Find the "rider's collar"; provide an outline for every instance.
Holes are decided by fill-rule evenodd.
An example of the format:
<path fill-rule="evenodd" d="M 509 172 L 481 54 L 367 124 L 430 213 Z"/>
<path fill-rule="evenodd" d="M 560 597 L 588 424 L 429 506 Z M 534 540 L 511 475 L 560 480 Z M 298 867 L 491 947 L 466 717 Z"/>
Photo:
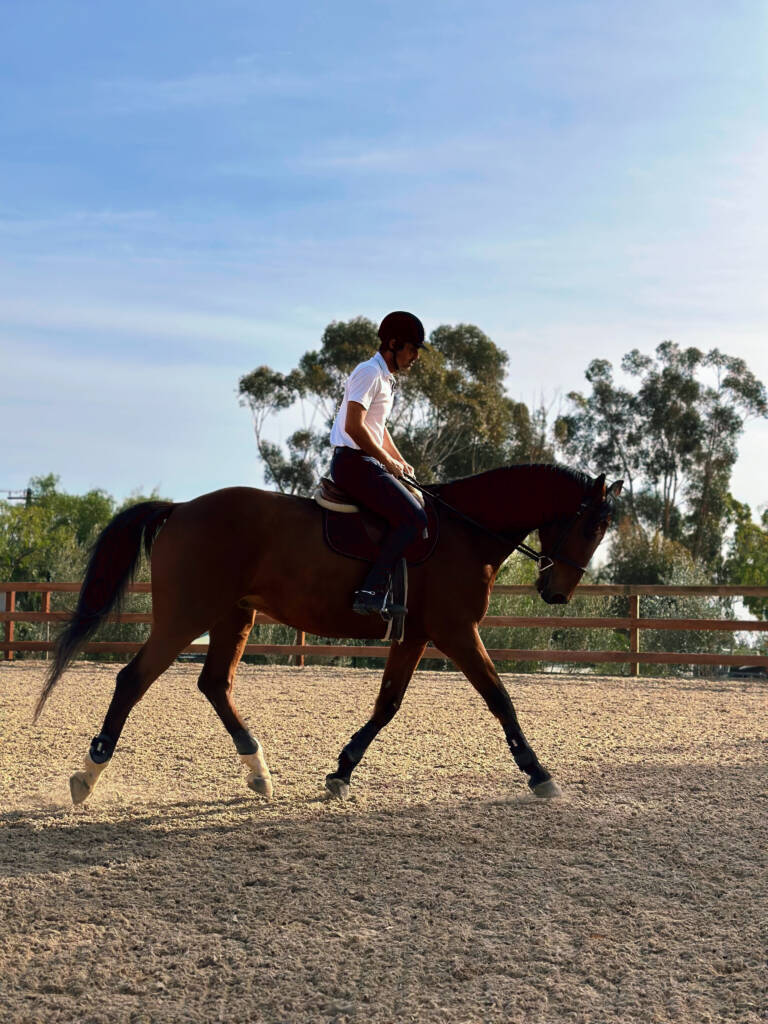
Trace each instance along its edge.
<path fill-rule="evenodd" d="M 381 353 L 377 351 L 374 356 L 374 361 L 376 361 L 382 371 L 385 378 L 391 378 L 394 383 L 395 375 L 389 368 Z"/>

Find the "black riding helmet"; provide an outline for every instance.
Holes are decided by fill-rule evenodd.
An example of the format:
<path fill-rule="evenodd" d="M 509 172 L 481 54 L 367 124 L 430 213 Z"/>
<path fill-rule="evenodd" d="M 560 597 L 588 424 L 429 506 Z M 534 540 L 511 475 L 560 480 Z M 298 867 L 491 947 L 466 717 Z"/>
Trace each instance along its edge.
<path fill-rule="evenodd" d="M 409 342 L 418 348 L 428 347 L 425 343 L 425 332 L 422 323 L 414 314 L 403 311 L 395 311 L 386 315 L 382 320 L 378 330 L 378 336 L 382 342 L 394 339 L 398 342 Z"/>

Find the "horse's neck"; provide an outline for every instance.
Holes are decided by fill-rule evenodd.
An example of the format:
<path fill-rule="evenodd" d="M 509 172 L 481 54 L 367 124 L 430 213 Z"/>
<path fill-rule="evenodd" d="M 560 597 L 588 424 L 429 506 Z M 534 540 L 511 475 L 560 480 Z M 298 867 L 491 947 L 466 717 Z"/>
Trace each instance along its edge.
<path fill-rule="evenodd" d="M 561 517 L 569 504 L 578 504 L 582 492 L 577 481 L 556 467 L 545 465 L 531 465 L 502 468 L 444 485 L 440 490 L 443 499 L 491 530 L 505 534 L 526 533 L 545 523 Z"/>

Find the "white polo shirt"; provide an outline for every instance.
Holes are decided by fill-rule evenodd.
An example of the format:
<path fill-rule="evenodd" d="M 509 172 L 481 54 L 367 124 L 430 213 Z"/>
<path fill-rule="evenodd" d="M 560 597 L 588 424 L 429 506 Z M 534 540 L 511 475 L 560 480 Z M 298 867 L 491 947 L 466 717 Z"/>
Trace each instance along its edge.
<path fill-rule="evenodd" d="M 349 401 L 357 402 L 367 410 L 364 419 L 365 424 L 371 431 L 380 446 L 383 442 L 385 424 L 393 405 L 394 385 L 394 377 L 381 354 L 377 352 L 372 358 L 356 366 L 347 381 L 343 398 L 330 434 L 330 442 L 332 446 L 346 446 L 356 449 L 360 448 L 345 431 L 346 416 Z"/>

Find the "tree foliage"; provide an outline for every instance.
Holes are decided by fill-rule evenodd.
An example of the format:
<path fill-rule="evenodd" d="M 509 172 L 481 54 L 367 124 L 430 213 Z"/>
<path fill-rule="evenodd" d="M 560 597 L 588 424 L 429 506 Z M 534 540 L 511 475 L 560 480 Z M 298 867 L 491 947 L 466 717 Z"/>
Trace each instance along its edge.
<path fill-rule="evenodd" d="M 84 564 L 85 553 L 114 513 L 114 500 L 102 490 L 93 490 L 81 496 L 68 495 L 58 490 L 58 477 L 50 474 L 30 479 L 26 504 L 19 505 L 9 502 L 0 502 L 0 578 L 8 581 L 31 580 L 78 579 Z"/>
<path fill-rule="evenodd" d="M 395 441 L 420 475 L 428 479 L 451 479 L 480 472 L 505 463 L 542 460 L 553 455 L 546 438 L 546 422 L 531 415 L 526 404 L 516 402 L 507 396 L 504 384 L 509 356 L 475 325 L 438 326 L 430 335 L 429 346 L 402 384 L 401 398 L 391 424 Z"/>
<path fill-rule="evenodd" d="M 654 538 L 683 544 L 695 562 L 709 566 L 715 572 L 722 569 L 722 542 L 729 519 L 729 489 L 731 472 L 737 457 L 737 445 L 747 418 L 768 416 L 767 391 L 742 360 L 728 356 L 715 349 L 706 354 L 695 348 L 682 349 L 672 341 L 664 341 L 650 357 L 634 349 L 623 358 L 620 368 L 637 383 L 633 389 L 615 383 L 611 362 L 595 359 L 585 371 L 591 394 L 570 393 L 571 411 L 559 420 L 556 431 L 564 452 L 592 469 L 621 474 L 625 480 L 624 514 L 646 535 L 648 554 L 664 549 Z"/>
<path fill-rule="evenodd" d="M 763 510 L 759 524 L 754 522 L 748 505 L 732 501 L 733 516 L 736 526 L 726 565 L 727 578 L 733 583 L 762 586 L 768 585 L 768 509 Z M 763 619 L 768 619 L 768 599 L 757 597 L 744 597 L 744 603 L 753 615 Z"/>
<path fill-rule="evenodd" d="M 30 478 L 24 505 L 0 500 L 0 579 L 7 581 L 67 581 L 79 579 L 84 569 L 89 551 L 97 536 L 115 514 L 124 508 L 141 501 L 159 498 L 156 493 L 149 496 L 134 493 L 120 505 L 105 490 L 93 489 L 82 495 L 71 495 L 59 489 L 59 477 L 53 474 Z"/>
<path fill-rule="evenodd" d="M 76 582 L 82 578 L 91 547 L 101 531 L 116 513 L 141 501 L 160 498 L 156 493 L 146 496 L 134 492 L 120 505 L 105 491 L 96 488 L 82 495 L 73 495 L 60 490 L 58 476 L 50 474 L 30 479 L 25 504 L 0 500 L 0 580 L 12 583 L 17 581 L 44 582 Z M 144 624 L 108 623 L 100 628 L 96 639 L 144 641 L 149 631 Z M 15 624 L 16 640 L 51 639 L 51 623 L 20 623 Z M 70 610 L 78 595 L 68 592 L 54 592 L 51 596 L 51 611 Z M 39 607 L 39 594 L 21 591 L 15 600 L 18 611 L 36 611 Z M 127 600 L 126 611 L 151 611 L 150 594 L 132 594 Z M 142 563 L 137 574 L 139 580 L 149 578 L 148 566 Z"/>
<path fill-rule="evenodd" d="M 647 533 L 627 516 L 618 523 L 611 539 L 610 560 L 602 569 L 600 577 L 604 582 L 664 585 L 681 582 L 695 573 L 695 564 L 690 552 L 682 543 L 664 537 L 661 532 Z"/>

